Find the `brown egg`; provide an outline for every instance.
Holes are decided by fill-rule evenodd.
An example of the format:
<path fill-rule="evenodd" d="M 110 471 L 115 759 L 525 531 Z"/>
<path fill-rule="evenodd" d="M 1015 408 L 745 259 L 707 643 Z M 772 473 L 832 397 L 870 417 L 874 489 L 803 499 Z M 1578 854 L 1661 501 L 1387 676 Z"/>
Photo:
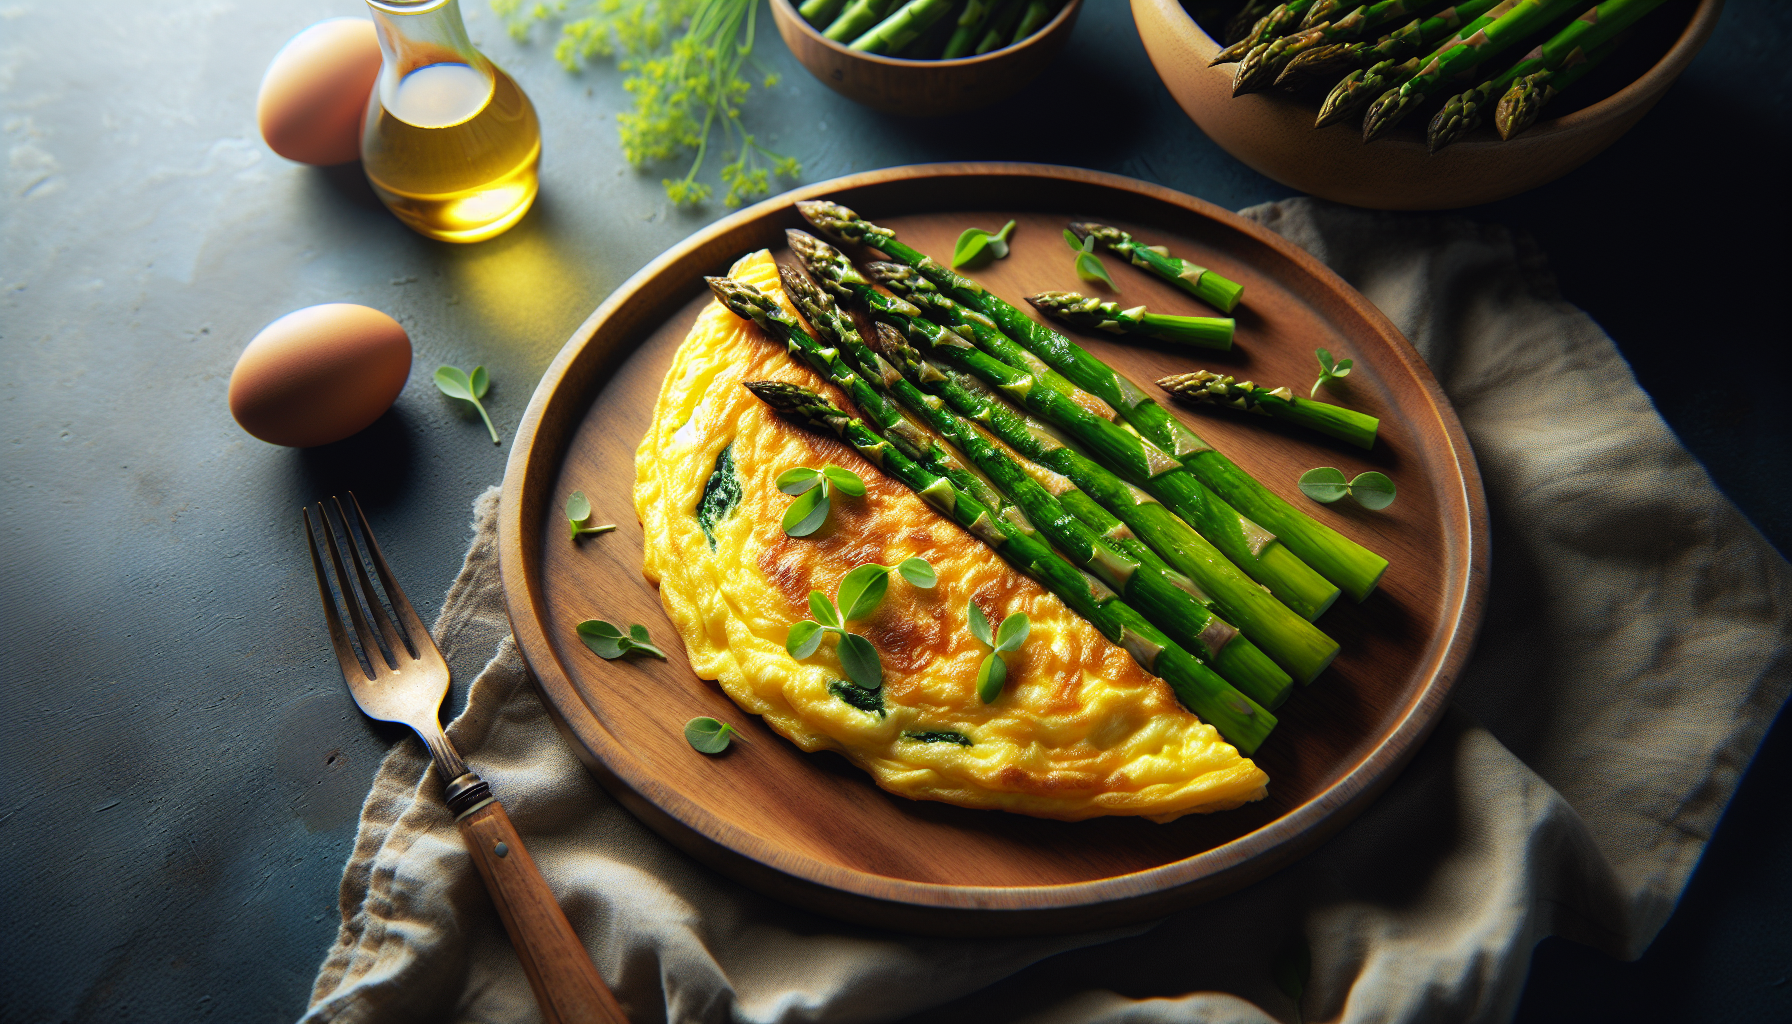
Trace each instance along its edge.
<path fill-rule="evenodd" d="M 231 376 L 228 399 L 232 415 L 247 432 L 269 443 L 295 447 L 322 445 L 349 437 L 373 423 L 395 400 L 408 378 L 412 355 L 409 339 L 401 325 L 382 312 L 361 305 L 338 303 L 303 308 L 277 319 L 259 332 L 242 353 Z"/>
<path fill-rule="evenodd" d="M 366 19 L 336 18 L 313 25 L 290 40 L 275 57 L 264 76 L 257 99 L 257 115 L 261 133 L 271 149 L 287 159 L 314 165 L 334 165 L 359 159 L 360 124 L 382 61 L 374 25 Z"/>

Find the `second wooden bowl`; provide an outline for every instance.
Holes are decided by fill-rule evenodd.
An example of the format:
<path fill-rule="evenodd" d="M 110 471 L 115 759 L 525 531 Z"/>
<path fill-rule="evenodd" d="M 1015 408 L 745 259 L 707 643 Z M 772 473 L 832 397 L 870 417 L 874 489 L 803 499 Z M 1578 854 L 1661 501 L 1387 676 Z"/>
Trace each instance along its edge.
<path fill-rule="evenodd" d="M 1010 97 L 1041 74 L 1066 44 L 1083 0 L 1070 0 L 1047 25 L 1020 43 L 977 56 L 950 60 L 912 60 L 858 52 L 824 37 L 799 14 L 790 0 L 769 0 L 780 34 L 795 57 L 820 81 L 847 98 L 886 113 L 916 116 L 938 116 L 971 110 Z"/>
<path fill-rule="evenodd" d="M 1436 105 L 1425 107 L 1383 139 L 1364 145 L 1358 118 L 1318 130 L 1312 126 L 1318 109 L 1314 97 L 1269 91 L 1233 98 L 1234 65 L 1207 66 L 1221 48 L 1176 0 L 1131 0 L 1134 19 L 1157 73 L 1184 110 L 1209 137 L 1251 168 L 1284 184 L 1329 200 L 1378 209 L 1445 209 L 1496 201 L 1547 183 L 1576 168 L 1612 144 L 1649 111 L 1692 60 L 1714 28 L 1723 0 L 1683 0 L 1669 4 L 1635 27 L 1632 38 L 1596 75 L 1634 67 L 1636 77 L 1596 102 L 1571 111 L 1575 93 L 1565 93 L 1557 108 L 1566 111 L 1503 143 L 1488 125 L 1434 155 L 1427 153 L 1423 133 Z M 1596 93 L 1594 75 L 1581 84 Z"/>

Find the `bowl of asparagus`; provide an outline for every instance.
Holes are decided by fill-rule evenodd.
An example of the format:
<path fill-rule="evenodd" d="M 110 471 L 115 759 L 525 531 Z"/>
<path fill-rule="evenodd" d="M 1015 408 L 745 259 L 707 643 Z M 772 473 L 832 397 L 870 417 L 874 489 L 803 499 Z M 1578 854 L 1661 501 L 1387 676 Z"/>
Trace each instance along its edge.
<path fill-rule="evenodd" d="M 780 34 L 793 54 L 820 81 L 850 99 L 884 112 L 914 116 L 935 116 L 971 110 L 1011 96 L 1039 75 L 1064 47 L 1083 0 L 769 0 Z"/>
<path fill-rule="evenodd" d="M 1652 107 L 1691 61 L 1714 28 L 1723 0 L 1286 0 L 1132 0 L 1133 14 L 1151 61 L 1183 109 L 1209 137 L 1257 171 L 1290 186 L 1330 200 L 1379 209 L 1444 209 L 1495 201 L 1547 183 L 1581 165 L 1617 140 Z"/>

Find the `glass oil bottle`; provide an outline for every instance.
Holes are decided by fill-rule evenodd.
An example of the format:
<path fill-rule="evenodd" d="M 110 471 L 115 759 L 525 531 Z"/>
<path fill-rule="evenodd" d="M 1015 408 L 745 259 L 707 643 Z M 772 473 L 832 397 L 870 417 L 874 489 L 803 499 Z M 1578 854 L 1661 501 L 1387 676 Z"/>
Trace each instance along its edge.
<path fill-rule="evenodd" d="M 541 146 L 538 120 L 531 102 L 513 80 L 471 45 L 456 0 L 366 0 L 373 15 L 384 62 L 370 98 L 362 132 L 361 148 L 364 171 L 380 199 L 405 224 L 427 237 L 454 242 L 476 242 L 500 234 L 521 219 L 537 194 Z"/>

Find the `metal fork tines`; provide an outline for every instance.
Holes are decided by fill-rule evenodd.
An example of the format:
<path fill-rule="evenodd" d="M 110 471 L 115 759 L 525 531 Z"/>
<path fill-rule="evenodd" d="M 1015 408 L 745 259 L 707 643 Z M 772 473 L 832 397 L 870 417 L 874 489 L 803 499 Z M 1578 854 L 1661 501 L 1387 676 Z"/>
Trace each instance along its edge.
<path fill-rule="evenodd" d="M 316 505 L 336 584 L 334 594 L 320 554 L 308 509 L 301 511 L 332 645 L 355 702 L 372 718 L 404 724 L 416 732 L 429 749 L 445 782 L 453 783 L 468 773 L 466 766 L 444 734 L 437 716 L 450 682 L 450 669 L 388 566 L 355 495 L 350 495 L 366 550 L 364 555 L 339 498 L 332 498 L 337 513 L 334 523 L 321 501 Z M 366 570 L 369 561 L 394 612 L 389 616 Z M 341 610 L 345 606 L 359 644 L 359 654 L 343 622 Z M 344 547 L 354 573 L 345 569 Z"/>

